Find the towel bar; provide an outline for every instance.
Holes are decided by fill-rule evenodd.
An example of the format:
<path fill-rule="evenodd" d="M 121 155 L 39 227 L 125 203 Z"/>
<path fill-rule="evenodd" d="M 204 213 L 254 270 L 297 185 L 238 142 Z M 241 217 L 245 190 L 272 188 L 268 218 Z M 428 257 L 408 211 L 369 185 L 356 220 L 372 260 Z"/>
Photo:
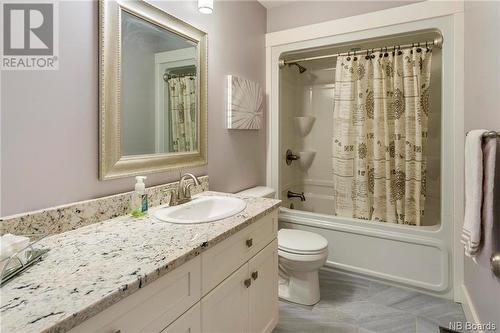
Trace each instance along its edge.
<path fill-rule="evenodd" d="M 500 278 L 500 252 L 496 252 L 495 254 L 494 252 L 490 259 L 491 269 L 494 274 L 497 278 Z"/>
<path fill-rule="evenodd" d="M 496 131 L 489 131 L 483 134 L 483 138 L 500 138 L 500 133 Z"/>

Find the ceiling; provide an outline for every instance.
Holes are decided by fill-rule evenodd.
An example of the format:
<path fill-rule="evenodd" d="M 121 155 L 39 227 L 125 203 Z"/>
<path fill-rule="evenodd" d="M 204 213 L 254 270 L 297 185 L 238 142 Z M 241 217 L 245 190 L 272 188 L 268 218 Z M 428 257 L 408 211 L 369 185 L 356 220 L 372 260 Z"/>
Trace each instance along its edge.
<path fill-rule="evenodd" d="M 258 0 L 258 2 L 268 9 L 274 8 L 286 5 L 297 1 L 299 0 L 291 0 L 293 1 L 287 0 Z"/>

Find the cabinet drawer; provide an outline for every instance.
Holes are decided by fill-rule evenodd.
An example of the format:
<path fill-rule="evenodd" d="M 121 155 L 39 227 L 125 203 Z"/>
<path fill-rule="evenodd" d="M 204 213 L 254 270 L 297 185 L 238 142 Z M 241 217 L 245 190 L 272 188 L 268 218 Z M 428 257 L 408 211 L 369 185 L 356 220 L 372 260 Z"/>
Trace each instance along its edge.
<path fill-rule="evenodd" d="M 198 256 L 169 273 L 117 303 L 71 330 L 72 333 L 88 332 L 105 333 L 160 332 L 194 304 L 200 300 L 201 282 L 201 258 Z"/>
<path fill-rule="evenodd" d="M 277 236 L 277 209 L 263 217 L 258 221 L 240 231 L 226 240 L 203 253 L 202 254 L 202 270 L 203 274 L 202 289 L 202 295 L 206 294 L 268 244 Z"/>
<path fill-rule="evenodd" d="M 201 307 L 200 303 L 198 303 L 195 305 L 161 332 L 162 333 L 201 333 Z"/>

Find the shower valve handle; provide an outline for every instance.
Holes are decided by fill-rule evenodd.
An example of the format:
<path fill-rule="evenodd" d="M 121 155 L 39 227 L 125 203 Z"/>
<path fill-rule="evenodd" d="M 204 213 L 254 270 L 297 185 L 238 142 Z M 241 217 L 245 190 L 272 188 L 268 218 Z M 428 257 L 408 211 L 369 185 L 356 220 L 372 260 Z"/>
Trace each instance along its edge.
<path fill-rule="evenodd" d="M 289 149 L 286 152 L 286 163 L 287 165 L 291 165 L 292 161 L 301 159 L 300 158 L 300 156 L 295 154 Z"/>

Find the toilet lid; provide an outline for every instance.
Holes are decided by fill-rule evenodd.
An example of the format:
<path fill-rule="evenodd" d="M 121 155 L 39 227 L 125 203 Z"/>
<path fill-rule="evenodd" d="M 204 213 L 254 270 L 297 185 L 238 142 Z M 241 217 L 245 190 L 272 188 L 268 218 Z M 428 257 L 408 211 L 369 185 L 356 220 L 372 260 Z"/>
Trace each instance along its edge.
<path fill-rule="evenodd" d="M 322 236 L 318 234 L 306 231 L 290 229 L 280 229 L 278 232 L 278 248 L 283 251 L 302 254 L 314 254 L 320 252 L 326 248 L 328 244 L 327 240 Z"/>

